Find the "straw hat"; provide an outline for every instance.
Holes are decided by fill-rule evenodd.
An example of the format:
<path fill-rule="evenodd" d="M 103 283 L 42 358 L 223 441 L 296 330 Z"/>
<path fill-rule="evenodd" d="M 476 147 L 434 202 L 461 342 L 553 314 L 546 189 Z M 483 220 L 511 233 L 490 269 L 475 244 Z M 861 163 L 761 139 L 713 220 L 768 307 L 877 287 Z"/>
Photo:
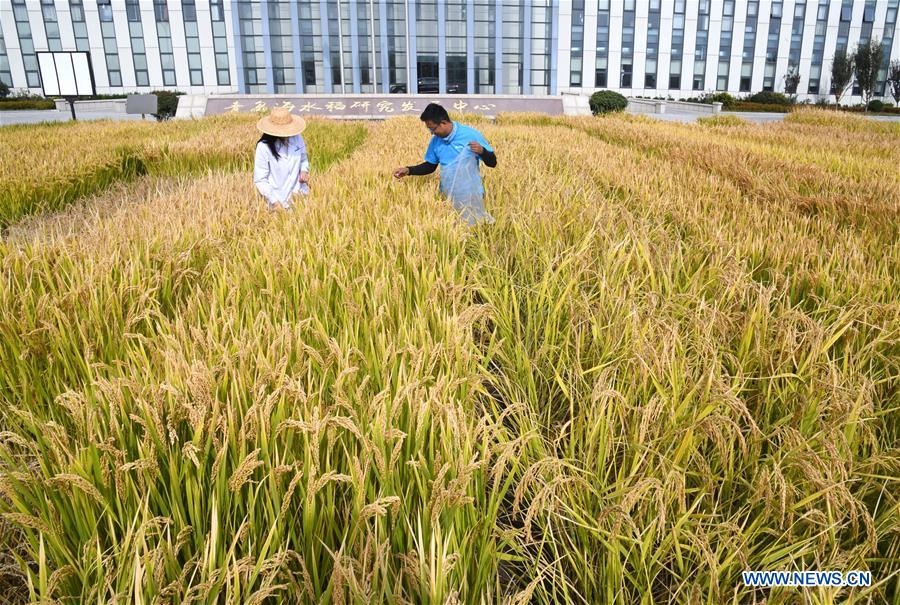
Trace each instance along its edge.
<path fill-rule="evenodd" d="M 262 118 L 257 122 L 257 129 L 263 133 L 279 137 L 291 137 L 299 134 L 306 128 L 306 121 L 301 117 L 292 115 L 288 109 L 280 107 L 275 107 L 269 115 Z"/>

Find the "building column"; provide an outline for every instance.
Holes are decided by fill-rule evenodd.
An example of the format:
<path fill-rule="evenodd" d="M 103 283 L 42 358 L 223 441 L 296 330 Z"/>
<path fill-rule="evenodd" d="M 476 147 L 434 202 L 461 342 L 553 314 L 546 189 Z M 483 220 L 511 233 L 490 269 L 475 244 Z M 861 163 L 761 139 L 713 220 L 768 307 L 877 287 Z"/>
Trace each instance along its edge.
<path fill-rule="evenodd" d="M 522 77 L 521 94 L 526 95 L 531 93 L 532 28 L 533 12 L 531 2 L 526 1 L 524 4 L 524 14 L 523 18 L 524 24 L 524 28 L 522 46 Z"/>
<path fill-rule="evenodd" d="M 408 0 L 407 5 L 407 29 L 408 51 L 408 85 L 407 90 L 409 94 L 418 94 L 417 73 L 417 52 L 416 29 L 416 0 Z"/>
<path fill-rule="evenodd" d="M 656 92 L 654 96 L 667 96 L 668 92 L 669 76 L 671 71 L 673 26 L 674 14 L 674 6 L 671 10 L 667 7 L 663 6 L 660 16 L 660 26 L 659 43 L 657 53 Z"/>
<path fill-rule="evenodd" d="M 467 73 L 467 94 L 474 94 L 475 86 L 475 63 L 474 40 L 474 0 L 467 0 L 466 13 L 466 51 Z"/>
<path fill-rule="evenodd" d="M 387 8 L 386 0 L 379 0 L 379 22 L 381 61 L 382 78 L 381 79 L 383 93 L 388 94 L 390 87 L 388 52 Z"/>
<path fill-rule="evenodd" d="M 75 49 L 76 44 L 71 17 L 71 12 L 67 2 L 63 11 L 57 7 L 57 18 L 60 31 L 61 42 L 64 48 Z"/>
<path fill-rule="evenodd" d="M 503 90 L 503 39 L 502 35 L 503 19 L 503 0 L 496 0 L 495 7 L 495 94 L 502 94 Z"/>
<path fill-rule="evenodd" d="M 349 8 L 351 44 L 352 71 L 353 85 L 353 93 L 358 94 L 361 92 L 361 76 L 359 50 L 359 37 L 358 16 L 356 0 L 350 0 Z"/>
<path fill-rule="evenodd" d="M 738 94 L 742 67 L 745 29 L 748 19 L 747 10 L 748 0 L 735 0 L 735 12 L 733 24 L 731 54 L 729 58 L 728 78 L 725 91 L 733 95 Z M 718 59 L 716 70 L 717 71 L 716 82 L 713 90 L 717 90 L 718 70 Z M 756 16 L 757 22 L 757 38 L 759 30 L 759 11 Z M 721 44 L 721 31 L 724 27 L 720 25 L 719 40 Z M 761 8 L 762 2 L 758 2 L 757 6 L 758 12 Z"/>
<path fill-rule="evenodd" d="M 446 4 L 445 0 L 437 0 L 438 43 L 439 61 L 439 94 L 446 94 L 447 88 L 446 48 Z"/>
<path fill-rule="evenodd" d="M 635 22 L 634 41 L 632 51 L 632 94 L 644 94 L 647 52 L 647 41 L 649 26 L 649 2 L 635 2 Z M 623 28 L 624 26 L 624 13 L 623 15 Z"/>
<path fill-rule="evenodd" d="M 830 95 L 831 85 L 831 67 L 833 59 L 837 49 L 837 39 L 839 31 L 841 6 L 840 0 L 832 0 L 832 4 L 829 7 L 826 30 L 826 36 L 821 68 L 819 94 L 824 95 L 827 99 Z M 849 103 L 849 88 L 847 93 L 842 96 L 842 103 Z M 852 48 L 847 50 L 852 53 Z M 812 31 L 815 32 L 815 24 Z M 812 34 L 814 39 L 815 33 Z"/>
<path fill-rule="evenodd" d="M 344 38 L 343 29 L 342 9 L 340 0 L 336 2 L 337 15 L 339 58 L 340 88 L 341 94 L 346 94 L 346 79 L 344 59 L 344 46 L 343 42 Z"/>
<path fill-rule="evenodd" d="M 243 48 L 241 30 L 239 5 L 236 3 L 231 6 L 232 23 L 234 40 L 234 51 L 235 59 L 234 63 L 236 72 L 238 93 L 245 94 L 248 92 L 246 87 L 243 60 Z"/>
<path fill-rule="evenodd" d="M 292 45 L 295 75 L 295 91 L 299 94 L 303 94 L 304 90 L 303 85 L 303 75 L 302 64 L 301 43 L 299 13 L 299 8 L 297 2 L 290 2 L 290 12 L 292 36 Z"/>
<path fill-rule="evenodd" d="M 818 3 L 813 3 L 807 2 L 803 23 L 803 30 L 801 42 L 800 59 L 798 67 L 802 77 L 798 90 L 798 99 L 811 99 L 808 93 L 809 87 L 809 75 L 811 71 L 812 64 L 813 46 L 815 35 L 815 28 L 817 20 Z M 789 35 L 793 27 L 791 24 Z M 824 80 L 820 76 L 820 82 Z M 791 18 L 793 23 L 793 15 Z"/>
<path fill-rule="evenodd" d="M 271 46 L 269 22 L 268 0 L 260 0 L 261 22 L 265 64 L 266 84 L 266 89 L 269 94 L 273 94 L 275 91 L 273 72 Z"/>
<path fill-rule="evenodd" d="M 787 74 L 788 67 L 795 8 L 796 5 L 794 0 L 785 0 L 783 7 L 781 25 L 779 33 L 778 51 L 776 56 L 775 83 L 777 87 L 780 78 L 783 85 L 783 76 Z M 801 79 L 798 85 L 797 92 L 797 99 L 801 98 L 801 91 L 807 90 L 808 84 L 808 71 L 806 72 L 801 72 Z M 762 55 L 765 57 L 766 48 L 764 47 Z"/>
<path fill-rule="evenodd" d="M 330 38 L 328 12 L 328 4 L 327 0 L 320 0 L 320 26 L 322 34 L 323 70 L 324 70 L 325 92 L 329 94 L 333 93 L 333 87 L 332 70 L 330 52 Z"/>
<path fill-rule="evenodd" d="M 550 73 L 550 88 L 549 93 L 556 96 L 558 87 L 558 76 L 557 61 L 559 53 L 559 23 L 560 9 L 559 0 L 551 0 L 551 50 Z M 583 54 L 584 44 L 582 40 L 582 71 L 584 67 Z M 571 29 L 571 20 L 569 26 Z"/>
<path fill-rule="evenodd" d="M 558 87 L 568 89 L 571 85 L 570 74 L 572 70 L 573 45 L 572 30 L 575 20 L 573 2 L 566 2 L 559 6 L 558 10 L 554 16 L 554 22 L 558 17 L 558 22 L 552 24 L 552 49 L 556 51 L 555 56 L 555 64 L 551 73 L 551 88 L 555 77 Z M 554 6 L 559 3 L 553 2 Z"/>
<path fill-rule="evenodd" d="M 585 0 L 584 35 L 583 44 L 582 91 L 590 92 L 595 88 L 596 78 L 597 46 L 597 36 L 599 9 L 598 0 Z M 568 62 L 564 64 L 567 69 L 570 65 Z"/>
<path fill-rule="evenodd" d="M 718 76 L 719 50 L 721 42 L 722 22 L 722 5 L 715 6 L 711 4 L 711 11 L 709 18 L 709 26 L 707 36 L 708 41 L 705 68 L 705 76 L 703 92 L 715 92 L 717 84 Z M 737 7 L 735 7 L 735 14 L 733 22 L 736 27 L 737 18 Z M 712 12 L 715 8 L 719 12 Z"/>

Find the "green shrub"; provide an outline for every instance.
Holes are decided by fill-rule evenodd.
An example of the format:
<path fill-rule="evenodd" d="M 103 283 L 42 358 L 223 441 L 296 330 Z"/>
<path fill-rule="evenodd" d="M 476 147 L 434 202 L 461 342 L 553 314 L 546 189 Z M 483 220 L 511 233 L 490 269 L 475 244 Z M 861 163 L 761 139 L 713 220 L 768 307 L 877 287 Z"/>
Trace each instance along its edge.
<path fill-rule="evenodd" d="M 732 110 L 738 100 L 727 92 L 718 92 L 716 93 L 708 94 L 701 96 L 701 102 L 710 104 L 718 102 L 722 104 L 722 108 L 726 110 Z"/>
<path fill-rule="evenodd" d="M 878 112 L 882 111 L 886 105 L 881 101 L 876 99 L 871 101 L 868 105 L 868 111 Z"/>
<path fill-rule="evenodd" d="M 178 104 L 178 96 L 185 94 L 175 91 L 158 90 L 151 92 L 158 97 L 158 106 L 157 113 L 152 115 L 159 121 L 167 120 L 175 116 Z"/>
<path fill-rule="evenodd" d="M 737 101 L 733 107 L 733 111 L 766 112 L 783 113 L 787 113 L 791 111 L 791 106 L 788 105 L 760 103 L 745 101 Z"/>
<path fill-rule="evenodd" d="M 594 115 L 611 112 L 622 111 L 627 107 L 628 101 L 623 95 L 614 91 L 606 90 L 595 92 L 590 98 L 589 102 L 591 110 Z"/>
<path fill-rule="evenodd" d="M 9 88 L 4 82 L 0 81 L 0 99 L 4 99 L 9 96 L 10 92 Z"/>
<path fill-rule="evenodd" d="M 889 105 L 882 102 L 880 106 L 876 105 L 873 106 L 874 100 L 869 104 L 868 109 L 862 104 L 858 104 L 851 106 L 840 106 L 841 111 L 856 113 L 862 113 L 866 111 L 875 112 L 885 114 L 900 115 L 900 108 Z M 875 109 L 874 107 L 880 107 L 879 109 Z"/>
<path fill-rule="evenodd" d="M 790 98 L 781 93 L 764 91 L 753 94 L 746 100 L 752 103 L 779 105 L 790 105 L 792 102 Z"/>
<path fill-rule="evenodd" d="M 0 100 L 0 111 L 15 110 L 44 110 L 55 109 L 56 106 L 54 101 L 49 99 L 27 99 L 7 98 Z"/>

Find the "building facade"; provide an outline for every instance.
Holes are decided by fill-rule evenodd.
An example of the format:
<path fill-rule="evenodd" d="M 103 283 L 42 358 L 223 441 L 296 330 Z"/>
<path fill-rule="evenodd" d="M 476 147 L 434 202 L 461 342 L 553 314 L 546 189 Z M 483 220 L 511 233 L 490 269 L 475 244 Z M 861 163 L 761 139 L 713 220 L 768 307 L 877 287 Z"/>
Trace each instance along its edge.
<path fill-rule="evenodd" d="M 90 50 L 98 95 L 169 88 L 191 93 L 430 93 L 551 95 L 608 88 L 633 96 L 685 98 L 719 90 L 740 95 L 766 90 L 783 92 L 785 73 L 799 72 L 798 99 L 824 99 L 830 92 L 830 63 L 837 49 L 852 52 L 860 42 L 878 38 L 886 52 L 876 96 L 886 96 L 885 81 L 889 60 L 900 59 L 898 0 L 0 0 L 0 79 L 10 87 L 40 93 L 41 84 L 36 53 L 43 50 Z M 859 96 L 847 95 L 845 101 L 859 102 Z"/>

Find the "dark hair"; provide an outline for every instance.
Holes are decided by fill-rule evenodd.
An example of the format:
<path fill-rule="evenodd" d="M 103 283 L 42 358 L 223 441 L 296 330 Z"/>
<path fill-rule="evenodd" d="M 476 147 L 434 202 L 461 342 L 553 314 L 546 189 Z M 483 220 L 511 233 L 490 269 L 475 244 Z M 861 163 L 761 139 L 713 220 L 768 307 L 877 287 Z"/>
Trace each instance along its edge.
<path fill-rule="evenodd" d="M 440 124 L 442 122 L 450 122 L 450 118 L 446 109 L 440 105 L 435 103 L 429 103 L 421 114 L 420 119 L 422 122 L 430 121 L 436 124 Z"/>
<path fill-rule="evenodd" d="M 263 133 L 258 142 L 259 143 L 265 143 L 269 148 L 276 160 L 279 159 L 278 147 L 286 145 L 287 139 L 286 137 L 279 137 Z"/>

